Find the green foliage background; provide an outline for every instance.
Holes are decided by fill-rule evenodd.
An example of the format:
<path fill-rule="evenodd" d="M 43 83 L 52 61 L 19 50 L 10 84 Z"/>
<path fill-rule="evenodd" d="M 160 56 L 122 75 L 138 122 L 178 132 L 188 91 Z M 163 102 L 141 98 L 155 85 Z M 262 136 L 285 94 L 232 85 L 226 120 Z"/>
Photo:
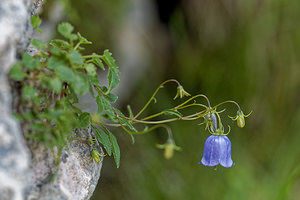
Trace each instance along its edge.
<path fill-rule="evenodd" d="M 154 133 L 136 137 L 136 143 L 132 145 L 129 137 L 117 129 L 113 130 L 119 141 L 122 154 L 120 168 L 116 169 L 112 159 L 105 159 L 99 184 L 92 199 L 141 199 L 145 200 L 160 199 L 266 199 L 288 199 L 295 200 L 300 198 L 299 166 L 300 162 L 300 111 L 299 107 L 300 93 L 300 20 L 300 2 L 296 0 L 243 1 L 194 1 L 181 1 L 171 15 L 167 25 L 168 37 L 172 43 L 163 62 L 159 62 L 155 51 L 151 51 L 151 66 L 137 84 L 128 103 L 136 110 L 141 107 L 159 84 L 165 79 L 174 78 L 180 81 L 186 90 L 192 94 L 203 93 L 209 97 L 213 104 L 229 99 L 236 100 L 242 106 L 245 113 L 254 109 L 253 114 L 247 119 L 245 128 L 239 129 L 234 126 L 229 137 L 232 143 L 232 158 L 236 165 L 229 169 L 219 167 L 217 171 L 198 164 L 202 156 L 203 145 L 208 133 L 194 122 L 178 122 L 170 124 L 177 144 L 184 149 L 169 160 L 164 160 L 162 151 L 155 148 L 155 144 L 165 142 L 166 137 L 161 129 Z M 118 63 L 118 56 L 114 51 L 113 45 L 116 41 L 115 35 L 126 14 L 125 10 L 130 9 L 131 1 L 106 1 L 89 0 L 85 1 L 71 1 L 68 8 L 70 12 L 69 18 L 76 28 L 94 43 L 91 52 L 101 52 L 108 47 L 113 52 L 122 73 L 122 63 Z M 170 107 L 176 91 L 175 87 L 169 86 L 158 98 L 158 103 L 151 106 L 152 112 Z M 160 40 L 154 40 L 154 45 Z M 234 109 L 232 115 L 236 114 Z M 50 2 L 46 7 L 50 7 Z"/>

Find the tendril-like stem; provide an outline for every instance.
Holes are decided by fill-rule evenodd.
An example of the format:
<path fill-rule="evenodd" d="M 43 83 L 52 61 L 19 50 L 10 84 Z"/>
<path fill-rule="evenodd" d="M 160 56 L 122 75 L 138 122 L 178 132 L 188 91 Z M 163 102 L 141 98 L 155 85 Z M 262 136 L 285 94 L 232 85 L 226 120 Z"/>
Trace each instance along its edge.
<path fill-rule="evenodd" d="M 216 109 L 217 107 L 226 103 L 232 103 L 236 105 L 240 111 L 241 109 L 238 103 L 234 101 L 230 100 L 228 100 L 223 102 L 222 102 L 213 107 L 213 109 Z"/>
<path fill-rule="evenodd" d="M 178 84 L 179 87 L 180 85 L 180 84 L 177 80 L 173 79 L 168 79 L 170 80 L 167 80 L 160 84 L 155 91 L 148 101 L 145 105 L 140 111 L 133 119 L 135 119 L 143 113 L 144 111 L 149 105 L 151 103 L 155 96 L 158 92 L 166 83 L 170 82 L 174 82 Z"/>
<path fill-rule="evenodd" d="M 181 109 L 179 108 L 183 106 L 194 99 L 198 97 L 204 97 L 206 100 L 208 104 L 208 107 L 210 107 L 210 102 L 208 98 L 204 95 L 203 94 L 200 94 L 196 95 L 190 98 L 181 104 L 175 107 L 175 109 Z"/>

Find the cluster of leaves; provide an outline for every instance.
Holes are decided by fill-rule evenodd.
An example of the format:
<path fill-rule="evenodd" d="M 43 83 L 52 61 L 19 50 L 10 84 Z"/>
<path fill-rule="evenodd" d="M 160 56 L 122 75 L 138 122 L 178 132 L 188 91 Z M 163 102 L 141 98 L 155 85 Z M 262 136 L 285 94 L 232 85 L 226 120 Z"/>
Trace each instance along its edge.
<path fill-rule="evenodd" d="M 80 53 L 84 48 L 80 45 L 92 43 L 79 33 L 75 34 L 73 32 L 74 27 L 68 23 L 61 23 L 58 27 L 58 31 L 65 39 L 57 39 L 51 40 L 48 44 L 36 39 L 32 39 L 31 44 L 35 46 L 39 51 L 39 53 L 32 55 L 24 53 L 20 62 L 13 65 L 10 71 L 10 77 L 21 85 L 21 98 L 17 111 L 17 116 L 22 123 L 29 125 L 25 135 L 38 141 L 42 142 L 49 148 L 57 147 L 60 153 L 66 144 L 73 129 L 78 128 L 84 128 L 93 123 L 93 128 L 97 139 L 105 148 L 108 155 L 114 155 L 115 160 L 118 168 L 120 161 L 120 150 L 116 138 L 108 129 L 103 126 L 99 129 L 96 125 L 101 118 L 107 118 L 113 121 L 119 121 L 115 114 L 116 110 L 111 104 L 117 100 L 117 96 L 111 93 L 114 88 L 118 85 L 119 81 L 118 75 L 120 72 L 111 53 L 106 49 L 102 56 L 95 53 L 91 55 L 83 55 Z M 98 106 L 97 117 L 92 117 L 89 113 L 81 111 L 75 104 L 78 103 L 78 95 L 83 95 L 90 91 Z M 108 68 L 107 79 L 108 77 L 108 86 L 101 85 L 97 77 L 97 69 L 104 70 Z M 39 18 L 34 16 L 31 21 L 35 29 L 41 31 L 37 28 L 41 22 Z"/>

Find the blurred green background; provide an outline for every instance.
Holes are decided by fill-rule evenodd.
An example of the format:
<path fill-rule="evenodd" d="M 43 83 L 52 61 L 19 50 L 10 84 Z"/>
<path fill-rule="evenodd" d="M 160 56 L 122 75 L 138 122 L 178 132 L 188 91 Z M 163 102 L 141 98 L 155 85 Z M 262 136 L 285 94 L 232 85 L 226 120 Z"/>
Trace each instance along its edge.
<path fill-rule="evenodd" d="M 216 1 L 202 0 L 109 0 L 94 0 L 76 1 L 64 1 L 64 20 L 68 20 L 85 36 L 94 43 L 85 51 L 102 53 L 105 48 L 110 49 L 117 61 L 122 73 L 118 107 L 124 109 L 129 103 L 136 113 L 141 109 L 158 85 L 166 79 L 174 78 L 181 82 L 185 89 L 193 95 L 201 93 L 206 94 L 214 105 L 224 100 L 236 100 L 241 106 L 245 114 L 253 110 L 253 114 L 246 120 L 246 126 L 242 129 L 237 128 L 234 122 L 223 118 L 223 123 L 231 125 L 232 130 L 229 136 L 232 143 L 232 158 L 236 165 L 228 169 L 220 167 L 216 170 L 197 164 L 201 160 L 204 142 L 209 135 L 202 126 L 197 125 L 202 120 L 191 122 L 177 122 L 169 124 L 173 131 L 176 144 L 182 147 L 183 151 L 177 152 L 171 160 L 164 160 L 163 151 L 156 148 L 155 144 L 165 142 L 167 138 L 164 129 L 136 137 L 136 144 L 131 144 L 130 137 L 119 129 L 114 130 L 121 148 L 121 166 L 117 169 L 112 158 L 106 157 L 102 168 L 100 181 L 92 199 L 142 200 L 221 199 L 289 199 L 293 200 L 300 199 L 300 106 L 300 4 L 299 0 L 262 0 L 246 1 L 220 0 Z M 169 84 L 159 93 L 156 104 L 152 104 L 146 113 L 150 114 L 170 107 L 182 101 L 172 99 L 176 93 L 176 85 Z M 54 4 L 61 1 L 48 2 L 45 5 L 44 18 L 50 17 Z M 227 104 L 226 113 L 232 116 L 236 114 L 236 107 Z"/>

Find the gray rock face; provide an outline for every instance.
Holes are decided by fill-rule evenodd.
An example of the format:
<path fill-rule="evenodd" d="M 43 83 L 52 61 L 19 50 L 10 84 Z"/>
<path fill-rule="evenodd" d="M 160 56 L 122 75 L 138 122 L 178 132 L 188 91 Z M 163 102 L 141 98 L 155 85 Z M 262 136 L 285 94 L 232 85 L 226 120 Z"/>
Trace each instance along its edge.
<path fill-rule="evenodd" d="M 52 153 L 42 145 L 32 141 L 30 141 L 31 145 L 29 145 L 33 156 L 31 167 L 33 171 L 30 184 L 27 190 L 26 199 L 31 200 L 38 200 L 36 199 L 47 200 L 53 199 L 60 200 L 65 200 L 70 199 L 74 200 L 89 199 L 91 196 L 97 184 L 99 178 L 102 165 L 102 157 L 99 163 L 94 162 L 91 158 L 89 145 L 80 141 L 74 140 L 69 142 L 67 147 L 62 152 L 58 173 L 53 182 L 50 182 L 58 168 L 54 165 Z M 87 129 L 78 129 L 74 130 L 72 137 L 82 137 L 86 138 L 91 137 L 91 128 Z M 97 150 L 102 154 L 102 149 Z"/>
<path fill-rule="evenodd" d="M 60 200 L 68 199 L 73 200 L 89 199 L 91 196 L 97 184 L 100 174 L 103 158 L 98 164 L 90 160 L 90 147 L 85 143 L 78 141 L 69 142 L 67 147 L 63 150 L 58 172 L 56 166 L 53 161 L 52 153 L 42 145 L 31 140 L 25 141 L 23 135 L 19 122 L 12 116 L 13 108 L 13 100 L 19 98 L 18 94 L 11 89 L 8 78 L 8 73 L 10 68 L 20 55 L 23 52 L 27 49 L 32 30 L 30 26 L 30 18 L 42 3 L 42 0 L 1 0 L 0 3 L 0 200 L 21 200 L 25 199 Z M 73 132 L 72 137 L 80 137 L 89 138 L 92 134 L 91 129 L 77 129 Z M 57 177 L 51 183 L 50 180 L 57 171 Z M 100 148 L 98 152 L 103 152 Z"/>

